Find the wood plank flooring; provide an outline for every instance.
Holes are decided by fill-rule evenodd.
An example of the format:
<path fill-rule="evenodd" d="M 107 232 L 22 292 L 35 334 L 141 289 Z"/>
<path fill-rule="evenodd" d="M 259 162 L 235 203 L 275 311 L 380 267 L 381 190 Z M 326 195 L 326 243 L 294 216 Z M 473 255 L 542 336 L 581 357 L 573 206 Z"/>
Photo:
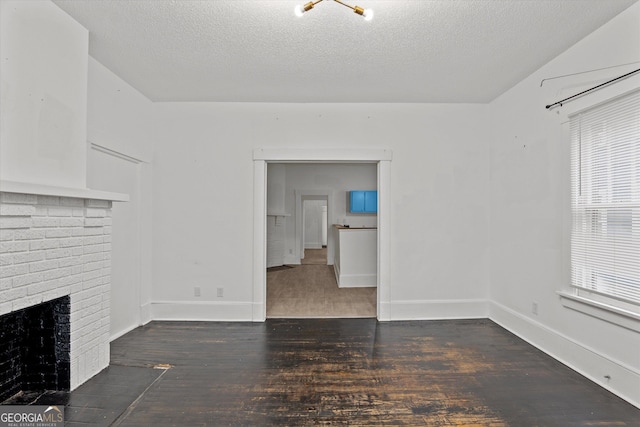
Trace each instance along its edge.
<path fill-rule="evenodd" d="M 401 322 L 380 323 L 373 319 L 299 319 L 295 320 L 271 320 L 261 323 L 152 322 L 112 342 L 112 366 L 148 368 L 158 364 L 169 364 L 173 366 L 147 388 L 113 425 L 130 426 L 285 426 L 349 425 L 356 426 L 638 426 L 640 411 L 559 363 L 488 320 Z M 116 383 L 95 398 L 97 402 L 110 399 L 109 390 L 119 394 Z M 126 380 L 112 375 L 112 381 L 134 386 L 135 377 Z M 101 374 L 92 381 L 100 381 Z"/>

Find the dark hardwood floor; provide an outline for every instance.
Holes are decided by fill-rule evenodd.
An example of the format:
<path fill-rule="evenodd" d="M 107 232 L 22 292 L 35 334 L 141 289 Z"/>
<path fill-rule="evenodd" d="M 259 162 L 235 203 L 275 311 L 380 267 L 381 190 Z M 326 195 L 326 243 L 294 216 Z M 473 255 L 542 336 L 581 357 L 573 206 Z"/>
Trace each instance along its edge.
<path fill-rule="evenodd" d="M 168 426 L 313 426 L 317 425 L 392 426 L 639 426 L 640 410 L 589 381 L 488 320 L 435 321 L 378 323 L 375 319 L 309 319 L 305 320 L 269 320 L 264 323 L 155 322 L 135 330 L 112 343 L 112 366 L 70 395 L 69 425 Z M 151 368 L 160 364 L 171 364 L 171 369 L 161 371 Z M 103 409 L 97 420 L 92 418 L 91 408 Z"/>

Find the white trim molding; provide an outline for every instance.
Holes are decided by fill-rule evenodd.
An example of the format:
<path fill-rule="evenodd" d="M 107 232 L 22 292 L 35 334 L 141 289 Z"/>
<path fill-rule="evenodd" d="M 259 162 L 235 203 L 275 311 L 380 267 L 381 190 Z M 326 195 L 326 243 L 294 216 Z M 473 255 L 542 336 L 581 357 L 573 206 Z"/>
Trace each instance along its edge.
<path fill-rule="evenodd" d="M 75 188 L 52 186 L 40 184 L 2 180 L 0 182 L 0 192 L 25 194 L 61 197 L 77 198 L 99 200 L 104 200 L 116 202 L 129 202 L 129 195 L 120 193 L 116 193 L 82 188 Z"/>
<path fill-rule="evenodd" d="M 189 301 L 155 301 L 151 303 L 151 312 L 153 320 L 162 321 L 252 321 L 252 308 L 251 302 L 227 302 L 205 301 L 201 302 Z"/>
<path fill-rule="evenodd" d="M 254 168 L 254 211 L 253 280 L 252 321 L 261 322 L 266 321 L 266 246 L 267 162 L 288 163 L 378 163 L 378 231 L 378 268 L 377 319 L 383 321 L 392 320 L 389 312 L 390 304 L 390 250 L 390 220 L 389 213 L 391 209 L 390 163 L 393 157 L 391 149 L 371 148 L 255 148 L 253 152 Z"/>
<path fill-rule="evenodd" d="M 334 162 L 338 163 L 345 162 L 354 162 L 352 163 L 366 162 L 391 161 L 393 156 L 391 149 L 365 148 L 255 148 L 253 151 L 253 160 L 275 161 L 284 163 L 289 162 Z"/>
<path fill-rule="evenodd" d="M 640 408 L 640 396 L 638 392 L 640 388 L 640 372 L 635 368 L 601 354 L 597 351 L 586 346 L 559 332 L 529 318 L 503 305 L 492 301 L 489 308 L 489 319 L 545 353 L 597 384 L 620 397 L 635 406 Z"/>
<path fill-rule="evenodd" d="M 391 301 L 390 306 L 391 320 L 395 321 L 404 320 L 433 320 L 456 319 L 471 319 L 488 318 L 489 301 L 485 299 L 461 299 L 459 300 L 405 300 Z"/>
<path fill-rule="evenodd" d="M 623 327 L 636 332 L 640 332 L 640 315 L 608 304 L 563 291 L 557 292 L 560 297 L 561 304 L 565 307 L 582 313 Z"/>

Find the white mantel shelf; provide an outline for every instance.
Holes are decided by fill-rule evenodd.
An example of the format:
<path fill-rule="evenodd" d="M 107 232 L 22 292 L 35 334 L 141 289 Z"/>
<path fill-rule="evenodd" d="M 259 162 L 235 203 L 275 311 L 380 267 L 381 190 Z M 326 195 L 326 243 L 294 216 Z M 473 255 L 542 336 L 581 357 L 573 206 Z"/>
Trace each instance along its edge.
<path fill-rule="evenodd" d="M 88 199 L 101 200 L 107 200 L 117 202 L 128 202 L 130 199 L 128 194 L 116 193 L 89 189 L 61 187 L 30 183 L 0 180 L 0 192 L 27 194 L 64 197 Z"/>

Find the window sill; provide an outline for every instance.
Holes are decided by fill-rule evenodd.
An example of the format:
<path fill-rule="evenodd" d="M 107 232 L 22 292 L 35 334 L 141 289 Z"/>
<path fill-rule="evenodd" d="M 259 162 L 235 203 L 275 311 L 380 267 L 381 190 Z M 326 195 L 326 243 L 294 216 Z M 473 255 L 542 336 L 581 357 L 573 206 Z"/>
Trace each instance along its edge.
<path fill-rule="evenodd" d="M 640 333 L 640 314 L 604 303 L 590 299 L 564 291 L 557 292 L 560 297 L 562 305 L 565 307 L 608 322 L 636 332 Z"/>

